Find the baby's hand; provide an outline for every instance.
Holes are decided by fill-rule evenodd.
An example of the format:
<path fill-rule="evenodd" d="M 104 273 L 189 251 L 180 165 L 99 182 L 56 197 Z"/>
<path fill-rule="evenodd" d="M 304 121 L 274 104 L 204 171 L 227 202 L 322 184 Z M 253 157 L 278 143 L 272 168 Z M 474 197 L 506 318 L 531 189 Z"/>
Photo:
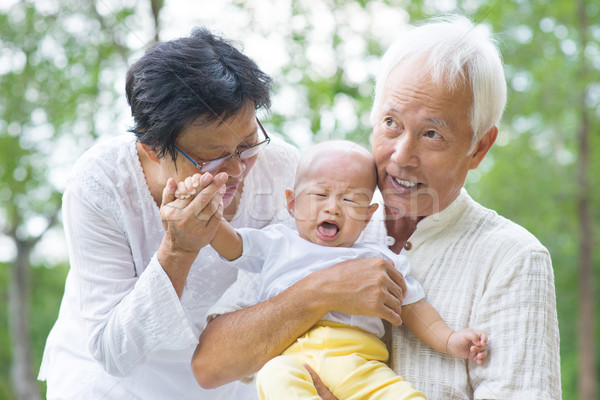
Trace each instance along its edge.
<path fill-rule="evenodd" d="M 200 180 L 203 175 L 199 173 L 197 173 L 188 177 L 183 181 L 177 184 L 177 189 L 174 194 L 176 198 L 181 199 L 187 199 L 197 194 L 197 189 L 200 185 Z M 207 173 L 206 175 L 211 175 Z"/>
<path fill-rule="evenodd" d="M 447 346 L 448 353 L 461 358 L 471 359 L 477 362 L 477 364 L 482 364 L 487 355 L 487 336 L 483 331 L 470 328 L 466 328 L 455 332 L 450 335 Z"/>

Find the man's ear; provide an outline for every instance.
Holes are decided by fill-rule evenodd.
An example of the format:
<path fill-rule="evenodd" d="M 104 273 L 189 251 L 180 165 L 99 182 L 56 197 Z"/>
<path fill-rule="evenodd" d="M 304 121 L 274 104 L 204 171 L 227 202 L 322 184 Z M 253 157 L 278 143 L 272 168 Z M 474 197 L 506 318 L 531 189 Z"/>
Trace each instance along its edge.
<path fill-rule="evenodd" d="M 471 161 L 469 169 L 476 169 L 485 156 L 492 146 L 497 138 L 498 130 L 497 126 L 494 126 L 488 130 L 478 142 L 474 152 L 471 155 Z"/>
<path fill-rule="evenodd" d="M 287 206 L 288 212 L 292 218 L 293 216 L 294 218 L 295 197 L 294 192 L 290 189 L 286 189 L 285 193 Z"/>
<path fill-rule="evenodd" d="M 160 158 L 158 156 L 158 152 L 154 146 L 151 146 L 146 144 L 140 143 L 141 146 L 144 152 L 149 159 L 155 162 L 159 162 Z"/>

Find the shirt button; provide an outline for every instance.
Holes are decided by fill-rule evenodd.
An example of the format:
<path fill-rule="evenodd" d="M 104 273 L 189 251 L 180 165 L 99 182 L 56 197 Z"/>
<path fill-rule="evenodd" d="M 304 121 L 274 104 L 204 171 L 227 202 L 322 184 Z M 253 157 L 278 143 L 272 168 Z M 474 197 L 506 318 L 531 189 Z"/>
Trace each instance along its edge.
<path fill-rule="evenodd" d="M 408 251 L 412 249 L 412 243 L 407 241 L 404 245 L 404 249 Z"/>

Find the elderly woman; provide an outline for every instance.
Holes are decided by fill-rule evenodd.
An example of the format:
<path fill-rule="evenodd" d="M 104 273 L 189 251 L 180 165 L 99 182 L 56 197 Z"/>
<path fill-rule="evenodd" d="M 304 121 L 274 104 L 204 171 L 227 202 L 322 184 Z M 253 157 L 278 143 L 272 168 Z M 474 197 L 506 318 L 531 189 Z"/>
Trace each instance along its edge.
<path fill-rule="evenodd" d="M 211 312 L 218 316 L 210 322 L 201 337 L 193 362 L 195 375 L 203 386 L 213 387 L 254 372 L 331 310 L 383 317 L 396 326 L 392 330 L 391 354 L 393 369 L 433 400 L 468 399 L 560 399 L 559 343 L 555 293 L 550 255 L 537 239 L 523 228 L 475 202 L 463 187 L 468 171 L 478 167 L 497 137 L 497 125 L 505 105 L 506 87 L 500 54 L 484 29 L 480 30 L 465 18 L 457 17 L 425 24 L 406 33 L 393 44 L 385 54 L 377 81 L 372 117 L 373 128 L 372 151 L 376 161 L 385 214 L 382 218 L 380 240 L 387 234 L 393 238 L 392 251 L 405 253 L 411 263 L 411 273 L 424 287 L 426 300 L 435 307 L 450 327 L 476 326 L 487 333 L 489 356 L 482 365 L 446 356 L 422 344 L 400 324 L 394 287 L 380 275 L 382 267 L 373 260 L 350 261 L 313 274 L 267 302 L 241 309 L 252 304 L 254 290 L 251 276 L 241 277 Z M 380 303 L 369 296 L 370 275 L 377 275 L 383 286 Z M 346 277 L 347 296 L 339 289 L 340 275 Z M 321 397 L 331 399 L 333 395 L 322 390 Z M 356 299 L 364 301 L 362 308 L 357 306 Z"/>
<path fill-rule="evenodd" d="M 188 37 L 154 45 L 128 70 L 126 90 L 134 122 L 131 133 L 104 140 L 85 153 L 74 167 L 64 196 L 63 213 L 71 266 L 58 319 L 48 338 L 40 374 L 47 382 L 47 399 L 222 399 L 245 398 L 252 389 L 233 384 L 208 392 L 197 385 L 189 362 L 205 324 L 206 311 L 236 278 L 237 270 L 224 264 L 210 246 L 206 246 L 222 215 L 235 226 L 261 228 L 285 215 L 284 190 L 292 184 L 297 155 L 294 148 L 268 136 L 255 115 L 256 109 L 270 107 L 270 79 L 249 59 L 228 42 L 204 29 L 197 29 Z M 227 172 L 227 182 L 206 177 L 197 189 L 199 193 L 192 202 L 182 202 L 174 198 L 176 183 L 198 172 Z"/>

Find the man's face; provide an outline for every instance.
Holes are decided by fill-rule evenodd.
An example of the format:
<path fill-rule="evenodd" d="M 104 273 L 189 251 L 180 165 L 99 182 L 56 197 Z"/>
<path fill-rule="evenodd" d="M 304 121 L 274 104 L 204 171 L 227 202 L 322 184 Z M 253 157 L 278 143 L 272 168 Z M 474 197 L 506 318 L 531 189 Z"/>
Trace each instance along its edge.
<path fill-rule="evenodd" d="M 376 116 L 372 141 L 372 150 L 378 169 L 378 184 L 389 212 L 398 217 L 424 217 L 443 210 L 457 197 L 470 169 L 475 169 L 495 139 L 495 127 L 491 130 L 473 152 L 469 155 L 473 134 L 470 124 L 470 115 L 472 96 L 470 88 L 460 84 L 453 90 L 433 82 L 430 76 L 422 70 L 422 61 L 418 60 L 413 62 L 401 63 L 390 73 L 384 88 L 381 106 Z"/>

